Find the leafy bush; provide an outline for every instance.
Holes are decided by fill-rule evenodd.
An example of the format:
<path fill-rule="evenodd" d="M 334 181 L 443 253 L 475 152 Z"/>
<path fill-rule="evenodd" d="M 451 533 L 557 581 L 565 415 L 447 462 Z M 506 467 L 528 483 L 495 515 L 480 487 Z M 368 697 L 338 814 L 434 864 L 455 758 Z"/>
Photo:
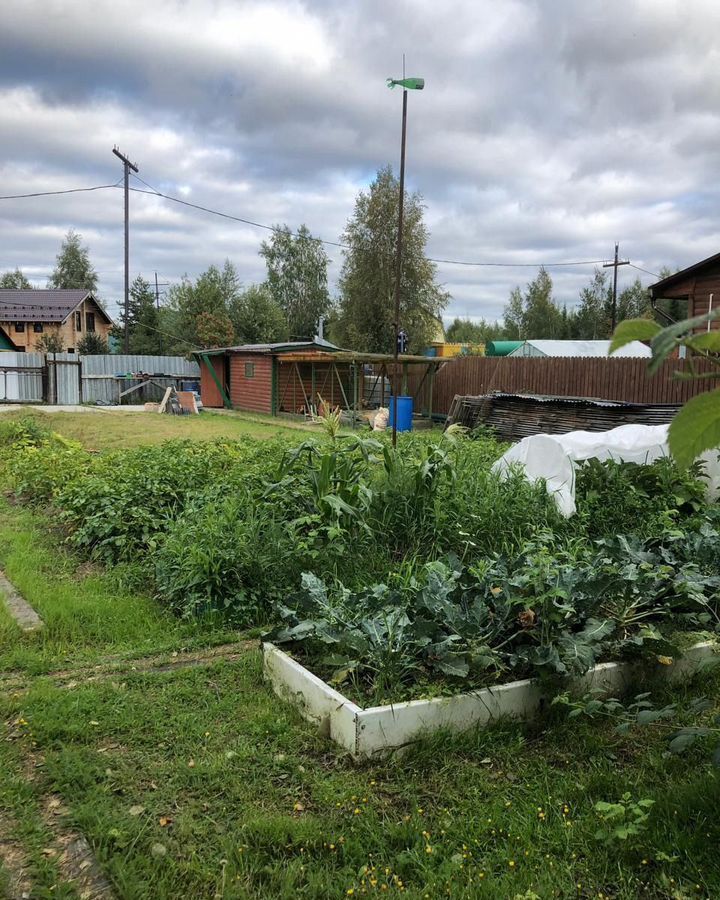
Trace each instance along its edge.
<path fill-rule="evenodd" d="M 278 612 L 287 624 L 271 632 L 271 639 L 298 648 L 319 672 L 338 684 L 349 679 L 365 696 L 383 696 L 391 689 L 395 700 L 405 696 L 404 689 L 433 675 L 452 681 L 464 680 L 473 685 L 491 682 L 502 672 L 512 672 L 514 676 L 579 674 L 588 670 L 600 657 L 673 651 L 673 644 L 660 628 L 665 625 L 712 628 L 720 633 L 719 578 L 701 571 L 691 556 L 694 539 L 678 537 L 671 548 L 630 542 L 624 538 L 603 541 L 596 551 L 580 544 L 559 551 L 553 547 L 553 534 L 540 534 L 518 555 L 479 560 L 465 571 L 439 562 L 427 563 L 416 577 L 407 578 L 399 585 L 396 578 L 353 592 L 342 585 L 328 586 L 311 573 L 303 574 L 303 594 L 292 604 L 278 604 Z"/>
<path fill-rule="evenodd" d="M 78 443 L 69 440 L 48 428 L 45 424 L 30 416 L 18 420 L 0 421 L 0 465 L 5 472 L 16 494 L 28 503 L 46 502 L 52 498 L 63 483 L 82 470 L 86 456 Z"/>
<path fill-rule="evenodd" d="M 272 602 L 284 597 L 294 586 L 307 559 L 302 559 L 297 551 L 295 531 L 291 525 L 273 519 L 267 507 L 259 506 L 245 492 L 219 500 L 191 503 L 174 524 L 155 557 L 155 573 L 158 596 L 185 617 L 223 611 L 239 625 L 254 624 L 268 620 Z"/>
<path fill-rule="evenodd" d="M 694 513 L 705 505 L 703 482 L 700 480 L 701 468 L 698 464 L 682 471 L 671 459 L 661 459 L 650 465 L 639 465 L 592 459 L 580 464 L 577 469 L 576 492 L 579 520 L 590 538 L 616 534 L 633 534 L 643 537 L 659 534 L 678 521 L 680 517 Z"/>

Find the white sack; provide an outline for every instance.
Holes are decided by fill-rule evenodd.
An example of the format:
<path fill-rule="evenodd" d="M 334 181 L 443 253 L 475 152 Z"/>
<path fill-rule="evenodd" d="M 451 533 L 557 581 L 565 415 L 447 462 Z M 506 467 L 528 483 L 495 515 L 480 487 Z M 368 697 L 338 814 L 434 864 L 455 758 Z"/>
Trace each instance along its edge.
<path fill-rule="evenodd" d="M 373 431 L 383 431 L 387 429 L 389 418 L 389 409 L 387 408 L 380 407 L 373 421 Z"/>
<path fill-rule="evenodd" d="M 558 435 L 537 434 L 525 438 L 510 448 L 494 465 L 492 471 L 499 473 L 504 479 L 512 468 L 520 467 L 531 483 L 544 478 L 548 490 L 553 496 L 561 514 L 568 518 L 576 512 L 575 495 L 575 462 L 592 458 L 646 464 L 670 455 L 667 441 L 669 425 L 652 426 L 629 424 L 604 432 L 577 431 Z M 709 451 L 701 456 L 708 482 L 707 493 L 710 498 L 716 499 L 720 490 L 720 465 L 717 451 Z"/>

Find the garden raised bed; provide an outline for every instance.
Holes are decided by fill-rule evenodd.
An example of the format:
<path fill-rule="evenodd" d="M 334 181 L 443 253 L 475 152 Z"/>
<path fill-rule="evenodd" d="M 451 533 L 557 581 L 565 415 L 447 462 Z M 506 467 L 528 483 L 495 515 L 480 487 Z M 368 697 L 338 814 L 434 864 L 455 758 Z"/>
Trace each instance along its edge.
<path fill-rule="evenodd" d="M 265 677 L 270 681 L 276 694 L 296 706 L 304 718 L 319 725 L 322 732 L 357 758 L 368 757 L 402 748 L 423 736 L 440 730 L 463 731 L 475 726 L 485 726 L 502 719 L 529 720 L 538 715 L 552 699 L 551 691 L 538 680 L 525 679 L 457 695 L 364 708 L 350 701 L 272 643 L 264 643 L 263 648 Z M 700 670 L 720 648 L 714 642 L 701 642 L 690 647 L 683 656 L 667 667 L 658 663 L 656 667 L 634 662 L 610 662 L 598 664 L 584 675 L 569 679 L 568 684 L 572 691 L 584 692 L 595 689 L 608 696 L 628 690 L 641 673 L 653 672 L 672 680 L 687 679 Z"/>

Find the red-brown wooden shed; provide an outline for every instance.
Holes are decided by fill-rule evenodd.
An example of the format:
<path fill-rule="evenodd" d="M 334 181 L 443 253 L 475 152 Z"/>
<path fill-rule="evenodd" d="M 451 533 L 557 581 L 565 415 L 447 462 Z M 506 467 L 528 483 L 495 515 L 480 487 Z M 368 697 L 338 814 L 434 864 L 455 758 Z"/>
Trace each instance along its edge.
<path fill-rule="evenodd" d="M 401 356 L 397 374 L 393 371 L 393 357 L 389 355 L 360 353 L 341 349 L 321 339 L 307 342 L 245 345 L 194 352 L 201 370 L 201 395 L 204 408 L 223 407 L 275 415 L 282 414 L 311 415 L 316 412 L 320 398 L 331 406 L 357 413 L 363 405 L 364 383 L 367 367 L 372 366 L 373 376 L 380 384 L 378 395 L 382 406 L 389 395 L 385 394 L 385 380 L 397 375 L 398 391 L 406 394 L 408 366 L 425 366 L 425 374 L 416 392 L 428 381 L 432 384 L 436 367 L 443 359 L 420 356 Z"/>

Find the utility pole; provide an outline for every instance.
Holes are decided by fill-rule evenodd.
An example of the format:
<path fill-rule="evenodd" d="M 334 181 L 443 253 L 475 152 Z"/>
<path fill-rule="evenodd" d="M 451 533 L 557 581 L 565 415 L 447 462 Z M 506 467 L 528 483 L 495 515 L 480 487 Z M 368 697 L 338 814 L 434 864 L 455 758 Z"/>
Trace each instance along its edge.
<path fill-rule="evenodd" d="M 629 260 L 620 261 L 618 257 L 619 251 L 619 243 L 615 243 L 614 261 L 603 265 L 603 268 L 611 267 L 614 269 L 613 278 L 613 288 L 611 314 L 611 333 L 615 331 L 617 315 L 617 271 L 619 266 L 631 264 Z"/>
<path fill-rule="evenodd" d="M 124 170 L 124 313 L 125 317 L 124 326 L 124 352 L 129 354 L 129 172 L 131 168 L 136 174 L 140 169 L 134 164 L 114 146 L 113 153 L 123 162 Z"/>
<path fill-rule="evenodd" d="M 160 283 L 164 286 L 170 284 L 166 282 L 162 283 L 158 282 L 158 276 L 157 272 L 154 273 L 155 279 L 155 288 L 156 308 L 159 314 L 160 308 L 160 293 L 159 289 Z M 161 352 L 162 354 L 163 345 L 162 340 L 162 336 L 161 332 L 158 332 L 158 340 Z"/>

